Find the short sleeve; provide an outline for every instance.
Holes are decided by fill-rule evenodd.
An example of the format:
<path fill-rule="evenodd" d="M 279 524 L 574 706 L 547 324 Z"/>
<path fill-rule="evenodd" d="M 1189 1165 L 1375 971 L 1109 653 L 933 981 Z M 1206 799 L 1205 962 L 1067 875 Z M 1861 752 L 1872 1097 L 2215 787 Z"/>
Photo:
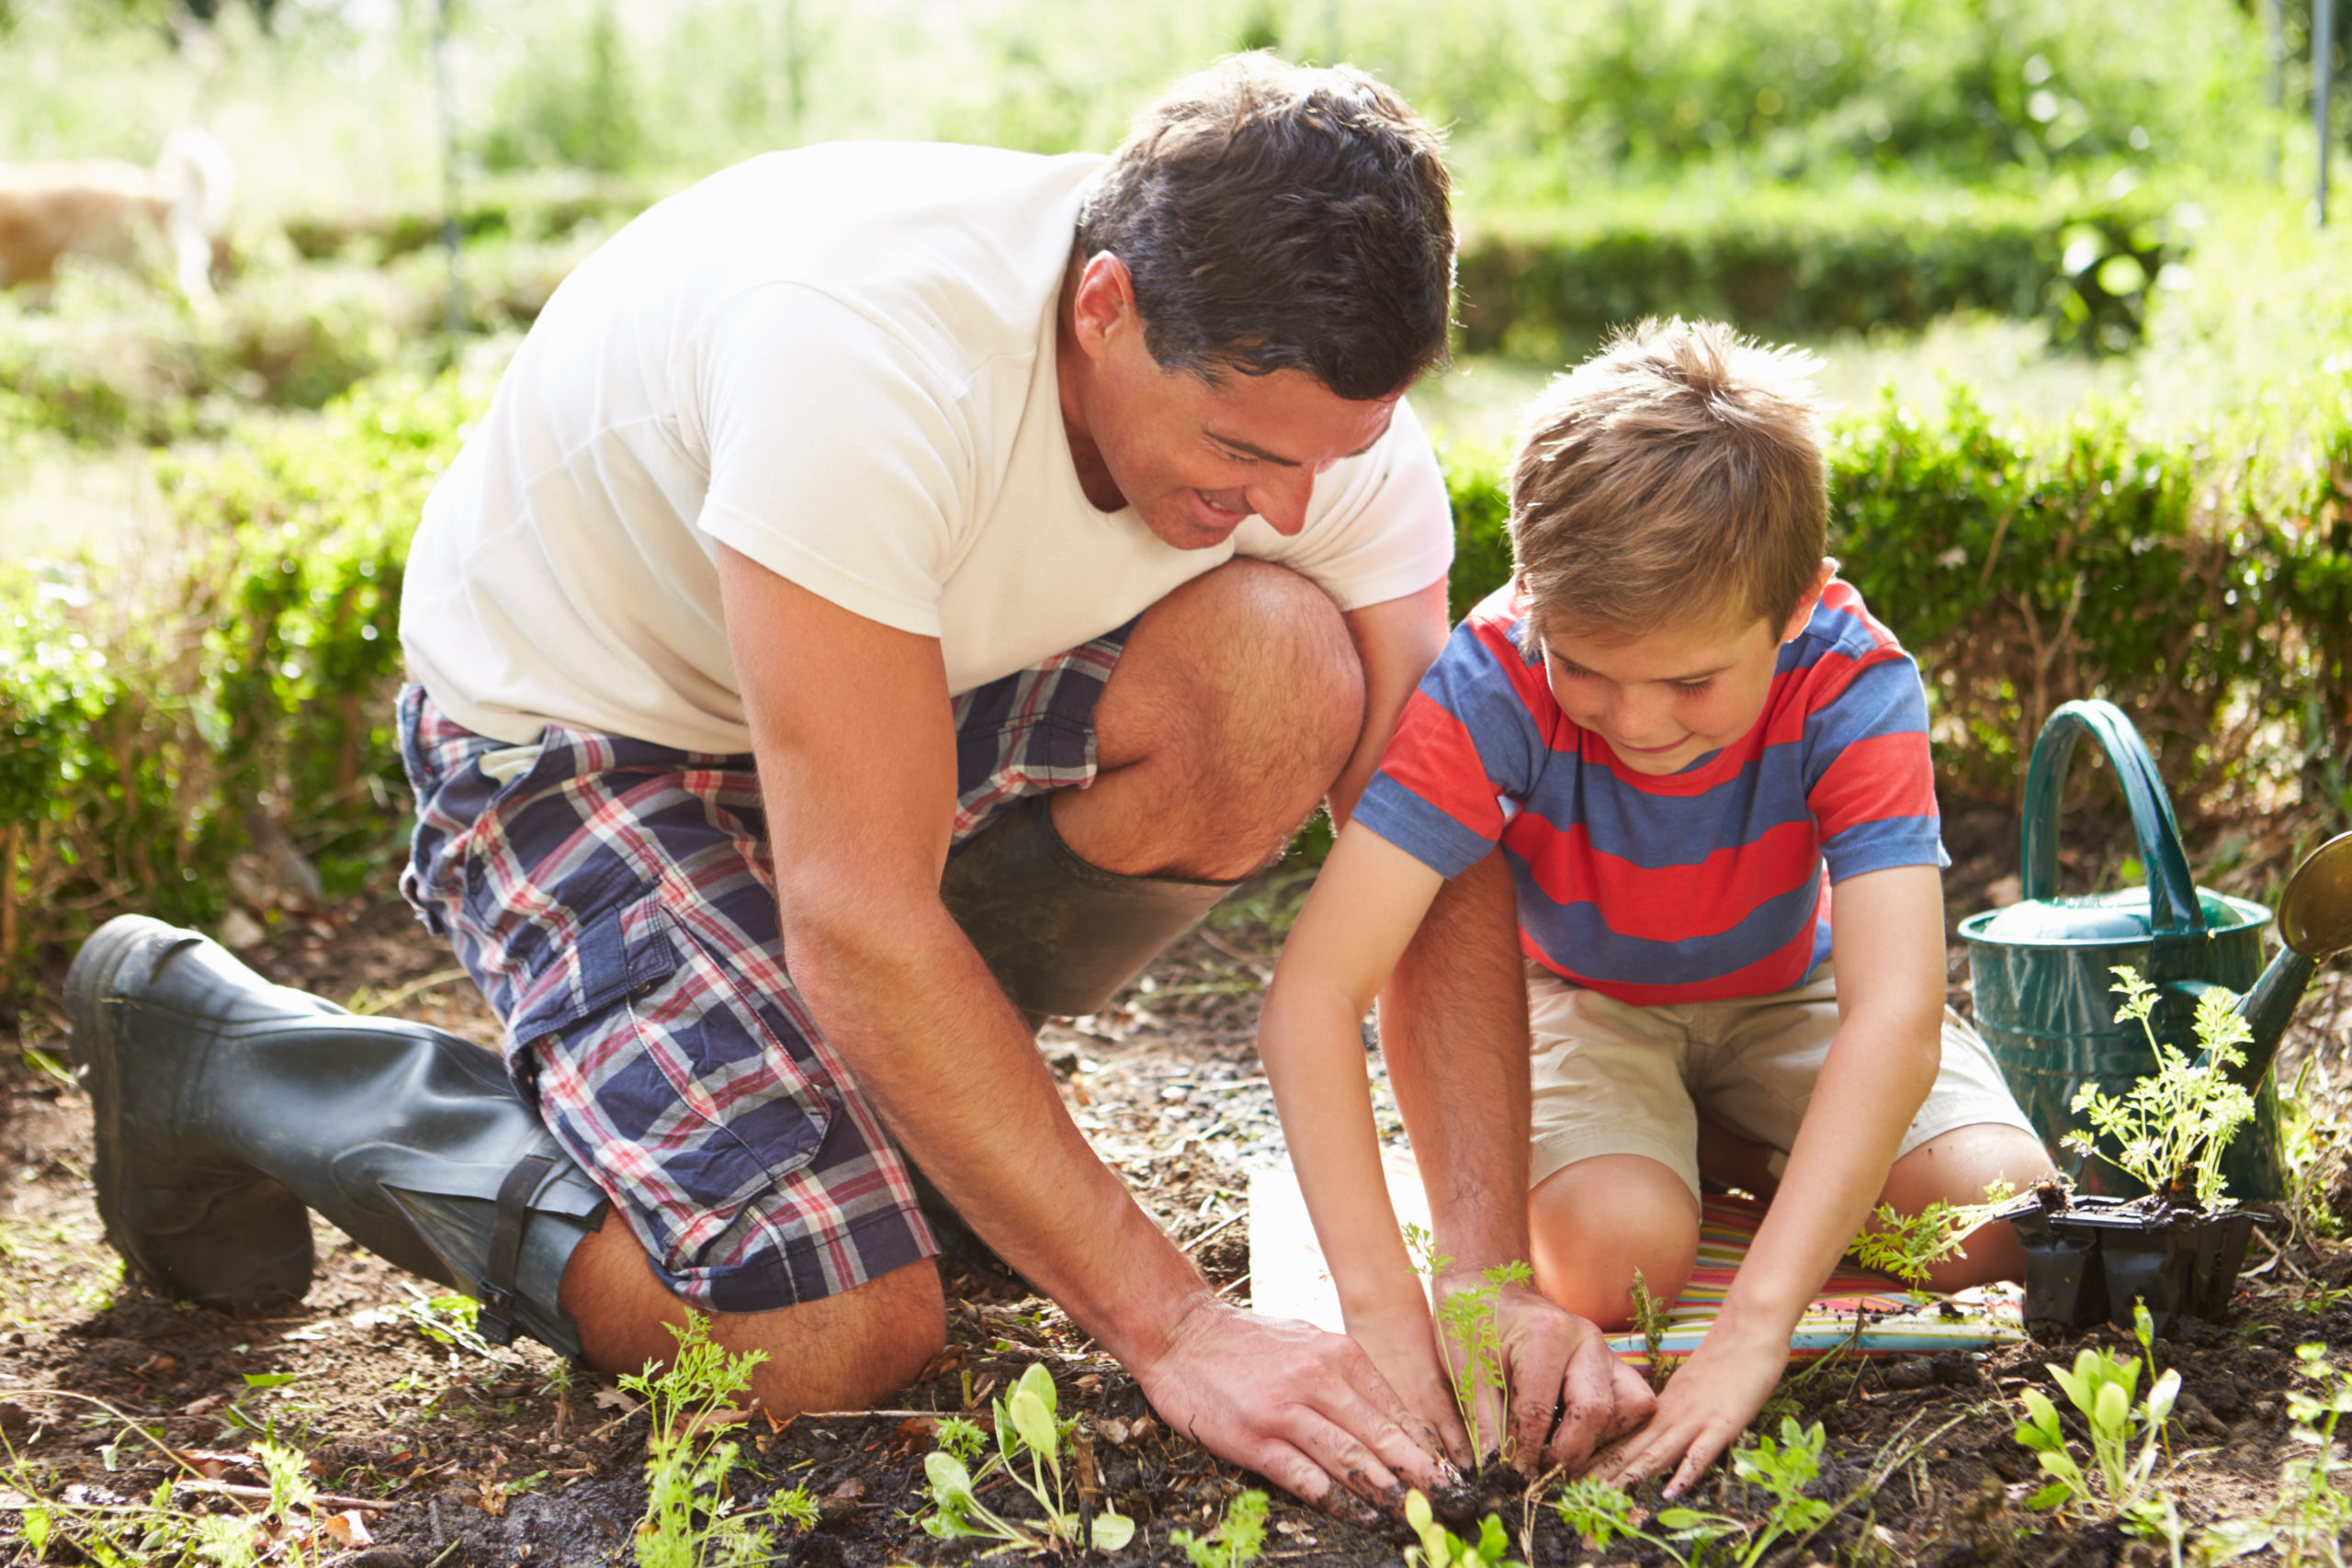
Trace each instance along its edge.
<path fill-rule="evenodd" d="M 1450 879 L 1485 856 L 1500 840 L 1513 804 L 1529 796 L 1548 749 L 1526 699 L 1526 660 L 1511 641 L 1510 622 L 1489 615 L 1507 589 L 1464 618 L 1401 713 L 1396 729 L 1358 805 L 1354 819 Z"/>
<path fill-rule="evenodd" d="M 1905 865 L 1949 866 L 1940 840 L 1924 690 L 1917 667 L 1907 654 L 1894 650 L 1862 663 L 1824 704 L 1807 716 L 1805 727 L 1807 801 L 1817 828 L 1828 875 L 1833 883 L 1868 872 Z"/>
<path fill-rule="evenodd" d="M 808 591 L 869 619 L 925 637 L 942 633 L 938 601 L 968 507 L 974 468 L 973 448 L 957 387 L 890 331 L 815 289 L 778 283 L 749 291 L 715 311 L 697 333 L 691 382 L 708 453 L 709 486 L 697 524 L 703 532 Z"/>
<path fill-rule="evenodd" d="M 1445 578 L 1454 552 L 1450 504 L 1442 473 L 1409 400 L 1400 400 L 1388 429 L 1369 452 L 1340 462 L 1317 479 L 1306 527 L 1289 538 L 1255 518 L 1235 533 L 1236 554 L 1283 563 L 1318 583 L 1344 612 L 1404 597 Z"/>

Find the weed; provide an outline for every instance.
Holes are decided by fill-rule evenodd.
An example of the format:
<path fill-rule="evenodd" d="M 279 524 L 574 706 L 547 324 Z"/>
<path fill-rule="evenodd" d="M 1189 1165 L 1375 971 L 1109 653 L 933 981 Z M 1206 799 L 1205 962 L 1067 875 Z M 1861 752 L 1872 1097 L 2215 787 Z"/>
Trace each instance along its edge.
<path fill-rule="evenodd" d="M 697 1458 L 697 1439 L 703 1431 L 727 1417 L 731 1399 L 750 1387 L 753 1371 L 767 1357 L 758 1350 L 733 1357 L 709 1339 L 707 1320 L 695 1315 L 684 1329 L 670 1325 L 679 1346 L 669 1370 L 658 1372 L 650 1362 L 641 1374 L 622 1376 L 620 1386 L 645 1400 L 650 1416 L 647 1510 L 635 1537 L 635 1556 L 639 1568 L 704 1568 L 705 1564 L 746 1565 L 769 1560 L 774 1551 L 773 1529 L 788 1519 L 807 1529 L 814 1515 L 804 1489 L 797 1487 L 754 1510 L 740 1513 L 728 1487 L 740 1454 L 733 1440 L 715 1441 Z"/>
<path fill-rule="evenodd" d="M 918 1520 L 927 1533 L 943 1540 L 978 1537 L 1040 1554 L 1079 1545 L 1080 1518 L 1065 1506 L 1060 1455 L 1068 1429 L 1057 1422 L 1057 1392 L 1044 1366 L 1033 1363 L 1017 1382 L 1009 1398 L 991 1404 L 998 1450 L 974 1475 L 963 1457 L 948 1449 L 950 1422 L 941 1423 L 941 1448 L 925 1457 L 933 1508 Z M 978 1483 L 999 1472 L 1035 1500 L 1045 1516 L 1041 1528 L 1030 1521 L 1007 1519 L 978 1500 Z M 1094 1517 L 1085 1542 L 1097 1551 L 1116 1551 L 1133 1539 L 1135 1520 L 1108 1509 Z M 952 1438 L 961 1447 L 968 1440 L 961 1430 Z M 1023 1476 L 1019 1461 L 1026 1454 L 1028 1474 Z"/>
<path fill-rule="evenodd" d="M 2115 1009 L 2116 1018 L 2138 1021 L 2157 1057 L 2158 1068 L 2118 1099 L 2086 1081 L 2077 1092 L 2072 1106 L 2117 1145 L 2113 1162 L 2156 1193 L 2189 1190 L 2199 1207 L 2209 1207 L 2222 1196 L 2226 1183 L 2219 1163 L 2232 1137 L 2255 1113 L 2253 1095 L 2229 1077 L 2230 1069 L 2245 1066 L 2242 1046 L 2252 1039 L 2250 1028 L 2233 1010 L 2235 995 L 2215 986 L 2199 996 L 2194 1028 L 2202 1053 L 2195 1063 L 2178 1048 L 2158 1040 L 2149 1018 L 2159 993 L 2129 966 L 2116 965 L 2113 990 L 2126 999 Z M 2065 1144 L 2087 1156 L 2099 1153 L 2094 1135 L 2069 1134 Z"/>
<path fill-rule="evenodd" d="M 1263 1547 L 1269 1502 L 1267 1493 L 1249 1488 L 1238 1494 L 1228 1505 L 1219 1522 L 1205 1536 L 1195 1538 L 1189 1530 L 1178 1529 L 1170 1533 L 1170 1543 L 1183 1550 L 1193 1568 L 1246 1568 L 1258 1560 Z"/>
<path fill-rule="evenodd" d="M 2087 1521 L 2106 1510 L 2143 1534 L 2151 1525 L 2155 1499 L 2153 1474 L 2163 1427 L 2179 1392 L 2178 1371 L 2165 1371 L 2135 1407 L 2134 1399 L 2143 1365 L 2141 1359 L 2084 1348 L 2071 1371 L 2050 1364 L 2051 1375 L 2088 1425 L 2093 1460 L 2087 1471 L 2075 1458 L 2053 1403 L 2037 1388 L 2028 1387 L 2019 1394 L 2029 1416 L 2015 1428 L 2016 1440 L 2037 1453 L 2041 1468 L 2053 1479 L 2027 1501 L 2030 1507 L 2067 1513 Z M 2135 1425 L 2140 1443 L 2135 1453 L 2132 1446 Z"/>
<path fill-rule="evenodd" d="M 1487 1514 L 1481 1521 L 1477 1540 L 1465 1542 L 1435 1518 L 1427 1496 L 1416 1489 L 1408 1493 L 1406 1506 L 1407 1521 L 1419 1538 L 1418 1544 L 1407 1547 L 1404 1556 L 1408 1568 L 1525 1568 L 1506 1556 L 1509 1543 L 1505 1528 L 1497 1515 Z"/>

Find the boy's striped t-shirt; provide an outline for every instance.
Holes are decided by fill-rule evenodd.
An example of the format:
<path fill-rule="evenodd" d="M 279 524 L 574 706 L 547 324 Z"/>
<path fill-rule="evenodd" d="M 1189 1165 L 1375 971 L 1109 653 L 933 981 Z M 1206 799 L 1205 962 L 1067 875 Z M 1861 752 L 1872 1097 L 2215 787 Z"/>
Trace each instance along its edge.
<path fill-rule="evenodd" d="M 1902 865 L 1946 865 L 1932 779 L 1925 694 L 1916 664 L 1848 583 L 1833 578 L 1804 632 L 1781 648 L 1763 714 L 1743 739 L 1669 775 L 1646 775 L 1621 764 L 1605 739 L 1568 719 L 1552 697 L 1542 656 L 1519 649 L 1524 601 L 1508 585 L 1470 612 L 1409 702 L 1354 818 L 1447 877 L 1461 874 L 1499 842 L 1515 881 L 1523 952 L 1575 984 L 1642 1006 L 1765 995 L 1794 986 L 1830 954 L 1831 884 L 1859 874 Z"/>

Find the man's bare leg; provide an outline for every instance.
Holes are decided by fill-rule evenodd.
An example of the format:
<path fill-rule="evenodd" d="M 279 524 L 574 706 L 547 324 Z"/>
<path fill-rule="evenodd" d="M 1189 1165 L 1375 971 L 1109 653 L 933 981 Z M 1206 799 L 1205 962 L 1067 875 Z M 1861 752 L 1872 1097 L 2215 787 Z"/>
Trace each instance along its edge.
<path fill-rule="evenodd" d="M 710 1314 L 711 1337 L 732 1354 L 761 1349 L 769 1359 L 753 1372 L 753 1395 L 773 1414 L 861 1408 L 910 1382 L 944 1343 L 944 1303 L 935 1263 L 923 1258 L 835 1296 L 763 1314 Z M 655 1278 L 643 1247 L 616 1214 L 608 1211 L 602 1229 L 582 1242 L 564 1274 L 559 1304 L 579 1325 L 583 1354 L 591 1364 L 605 1371 L 636 1371 L 650 1362 L 667 1364 L 677 1345 L 665 1325 L 686 1325 L 691 1309 Z"/>
<path fill-rule="evenodd" d="M 1271 860 L 1321 797 L 1354 744 L 1363 718 L 1362 668 L 1337 607 L 1317 587 L 1283 567 L 1237 560 L 1184 585 L 1148 611 L 1133 631 L 1095 711 L 1099 776 L 1090 788 L 1058 792 L 1052 806 L 1056 827 L 1074 852 L 1105 871 L 1216 881 L 1240 878 Z M 943 1298 L 935 1265 L 925 1259 L 832 1297 L 764 1313 L 712 1315 L 713 1339 L 733 1352 L 763 1348 L 771 1359 L 754 1373 L 754 1394 L 775 1413 L 867 1405 L 909 1382 L 945 1342 Z M 662 1285 L 628 1228 L 609 1213 L 602 1229 L 579 1246 L 564 1276 L 559 1304 L 577 1322 L 586 1359 L 604 1370 L 634 1371 L 651 1360 L 666 1363 L 676 1344 L 664 1324 L 684 1325 L 689 1308 Z"/>

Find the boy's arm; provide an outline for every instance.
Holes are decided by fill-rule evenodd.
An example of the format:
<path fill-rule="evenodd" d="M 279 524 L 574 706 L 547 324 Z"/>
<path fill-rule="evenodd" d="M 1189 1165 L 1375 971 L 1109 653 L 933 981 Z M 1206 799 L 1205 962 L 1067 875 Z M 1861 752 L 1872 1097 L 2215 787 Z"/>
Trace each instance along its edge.
<path fill-rule="evenodd" d="M 1285 946 L 1261 1013 L 1259 1043 L 1302 1187 L 1350 1329 L 1406 1402 L 1437 1426 L 1455 1457 L 1472 1461 L 1420 1283 L 1407 1255 L 1388 1201 L 1364 1066 L 1360 1021 L 1376 992 L 1382 995 L 1385 1052 L 1431 1201 L 1440 1249 L 1461 1249 L 1439 1289 L 1475 1287 L 1486 1268 L 1528 1258 L 1526 1218 L 1528 1109 L 1526 1032 L 1512 887 L 1497 854 L 1451 881 L 1361 824 L 1344 829 Z M 1550 1456 L 1572 1463 L 1645 1416 L 1653 1405 L 1645 1382 L 1611 1356 L 1600 1331 L 1527 1289 L 1505 1290 L 1497 1303 L 1497 1326 L 1513 1391 L 1513 1451 L 1532 1460 L 1560 1416 Z"/>
<path fill-rule="evenodd" d="M 1380 997 L 1382 1049 L 1430 1202 L 1436 1247 L 1453 1260 L 1435 1282 L 1438 1298 L 1481 1286 L 1487 1269 L 1531 1259 L 1527 1217 L 1530 1125 L 1528 1019 L 1514 886 L 1498 851 L 1445 884 Z M 1505 1287 L 1497 1296 L 1497 1326 L 1513 1397 L 1507 1420 L 1510 1454 L 1579 1471 L 1598 1448 L 1645 1421 L 1656 1405 L 1645 1379 L 1616 1359 L 1599 1327 L 1561 1309 L 1531 1287 Z M 1490 1433 L 1502 1424 L 1482 1415 L 1482 1426 Z"/>
<path fill-rule="evenodd" d="M 1427 1303 L 1390 1206 L 1370 1099 L 1360 1022 L 1443 884 L 1439 873 L 1362 825 L 1343 828 L 1284 946 L 1261 1009 L 1258 1042 L 1295 1170 L 1350 1329 L 1406 1402 L 1432 1424 L 1455 1457 L 1467 1458 L 1467 1444 L 1436 1358 Z"/>
<path fill-rule="evenodd" d="M 1665 1495 L 1676 1497 L 1731 1445 L 1768 1399 L 1788 1358 L 1789 1334 L 1853 1240 L 1884 1185 L 1905 1131 L 1932 1088 L 1939 1066 L 1945 959 L 1939 874 L 1932 866 L 1908 866 L 1858 874 L 1836 885 L 1832 942 L 1840 1020 L 1772 1203 L 1712 1330 L 1659 1398 L 1657 1418 L 1608 1461 L 1604 1473 L 1626 1481 L 1674 1467 Z"/>

